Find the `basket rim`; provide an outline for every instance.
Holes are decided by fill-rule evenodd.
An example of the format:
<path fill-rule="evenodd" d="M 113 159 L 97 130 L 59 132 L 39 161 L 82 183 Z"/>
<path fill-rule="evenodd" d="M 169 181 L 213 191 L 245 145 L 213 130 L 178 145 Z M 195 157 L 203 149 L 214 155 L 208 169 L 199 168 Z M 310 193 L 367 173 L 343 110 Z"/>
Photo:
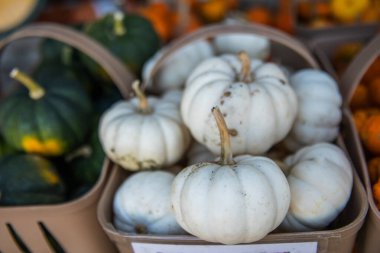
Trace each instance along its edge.
<path fill-rule="evenodd" d="M 322 230 L 306 232 L 290 232 L 270 233 L 262 239 L 256 242 L 250 244 L 269 242 L 273 242 L 273 243 L 297 238 L 297 241 L 306 241 L 315 240 L 319 241 L 325 238 L 342 238 L 351 236 L 357 233 L 364 223 L 368 210 L 368 205 L 366 192 L 355 170 L 353 169 L 354 182 L 352 190 L 355 190 L 360 200 L 360 205 L 361 207 L 357 216 L 352 222 L 344 226 L 335 229 L 327 230 Z M 98 204 L 97 211 L 98 221 L 111 240 L 118 242 L 151 241 L 155 241 L 158 243 L 167 243 L 171 240 L 177 241 L 181 241 L 202 244 L 215 244 L 200 239 L 192 235 L 140 235 L 123 232 L 116 229 L 111 221 L 107 220 L 105 213 L 106 208 L 103 203 L 107 197 L 106 193 L 111 191 L 108 189 L 114 185 L 112 179 L 118 176 L 120 172 L 125 171 L 119 166 L 114 163 L 111 169 L 111 174 Z"/>

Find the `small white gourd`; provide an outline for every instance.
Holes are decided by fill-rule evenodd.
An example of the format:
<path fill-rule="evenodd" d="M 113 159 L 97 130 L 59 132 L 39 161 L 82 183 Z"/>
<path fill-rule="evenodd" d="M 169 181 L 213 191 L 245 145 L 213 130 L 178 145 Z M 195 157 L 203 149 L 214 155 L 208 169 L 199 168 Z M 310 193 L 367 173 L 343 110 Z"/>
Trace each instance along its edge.
<path fill-rule="evenodd" d="M 181 118 L 178 104 L 172 102 L 166 99 L 161 99 L 151 96 L 147 98 L 138 87 L 138 82 L 132 85 L 138 97 L 138 98 L 117 102 L 102 114 L 99 125 L 99 138 L 106 155 L 114 162 L 124 168 L 131 171 L 160 168 L 164 166 L 168 167 L 176 163 L 182 158 L 190 143 L 191 137 Z"/>
<path fill-rule="evenodd" d="M 195 141 L 194 140 L 187 152 L 187 164 L 190 165 L 191 165 L 202 162 L 206 162 L 215 161 L 217 157 L 212 153 L 203 145 Z"/>
<path fill-rule="evenodd" d="M 183 94 L 183 90 L 179 89 L 172 89 L 174 90 L 169 90 L 163 93 L 162 97 L 164 100 L 172 102 L 180 106 Z"/>
<path fill-rule="evenodd" d="M 297 95 L 298 99 L 299 108 L 297 116 L 293 126 L 289 134 L 284 141 L 286 147 L 291 151 L 295 151 L 302 147 L 314 144 L 320 142 L 332 142 L 337 138 L 342 117 L 341 107 L 342 103 L 342 98 L 336 81 L 327 73 L 321 70 L 313 69 L 302 69 L 290 76 L 290 83 Z"/>
<path fill-rule="evenodd" d="M 181 104 L 181 112 L 184 122 L 189 129 L 193 137 L 200 143 L 204 145 L 214 154 L 218 154 L 220 147 L 219 134 L 211 113 L 207 108 L 212 108 L 215 104 L 220 108 L 229 127 L 233 154 L 262 154 L 268 150 L 275 144 L 283 140 L 290 130 L 295 119 L 298 110 L 297 97 L 280 67 L 273 63 L 264 63 L 258 60 L 251 60 L 244 52 L 237 55 L 223 55 L 205 60 L 192 72 L 187 81 Z"/>
<path fill-rule="evenodd" d="M 215 48 L 216 54 L 237 54 L 242 51 L 246 52 L 249 57 L 258 59 L 265 60 L 270 56 L 270 41 L 267 37 L 255 34 L 233 33 L 231 34 L 224 34 L 215 36 L 213 40 L 213 44 Z M 232 19 L 227 19 L 225 22 L 226 25 L 233 24 L 238 24 L 242 22 Z"/>
<path fill-rule="evenodd" d="M 289 210 L 284 221 L 281 225 L 281 228 L 290 231 L 310 231 L 324 229 L 339 215 L 346 205 L 350 197 L 353 184 L 353 174 L 351 164 L 346 155 L 338 146 L 330 143 L 318 143 L 313 145 L 304 147 L 294 154 L 287 157 L 284 162 L 289 169 L 289 173 L 287 177 L 290 186 L 291 196 L 291 201 Z"/>
<path fill-rule="evenodd" d="M 142 72 L 143 72 L 143 80 L 145 83 L 154 85 L 154 87 L 147 86 L 147 89 L 151 89 L 159 92 L 163 92 L 172 89 L 183 89 L 186 79 L 196 65 L 202 61 L 214 55 L 213 49 L 210 43 L 204 40 L 198 40 L 179 49 L 172 54 L 160 68 L 154 78 L 154 82 L 147 82 L 152 78 L 151 73 L 157 62 L 164 52 L 168 51 L 168 47 L 164 47 L 158 51 L 155 55 L 144 64 Z"/>
<path fill-rule="evenodd" d="M 113 199 L 114 225 L 118 230 L 129 233 L 144 234 L 160 234 L 164 235 L 179 234 L 185 234 L 185 232 L 177 223 L 171 207 L 171 187 L 174 175 L 166 171 L 143 171 L 137 172 L 126 178 L 122 184 L 118 188 Z"/>
<path fill-rule="evenodd" d="M 221 113 L 218 108 L 214 108 L 213 113 L 219 129 L 222 144 L 221 151 L 221 157 L 219 162 L 207 162 L 191 165 L 182 170 L 175 178 L 172 185 L 172 205 L 178 223 L 189 233 L 205 241 L 227 244 L 252 243 L 264 237 L 281 223 L 287 212 L 290 201 L 290 192 L 286 177 L 276 163 L 269 158 L 244 155 L 233 158 L 231 153 L 229 136 L 226 124 Z"/>

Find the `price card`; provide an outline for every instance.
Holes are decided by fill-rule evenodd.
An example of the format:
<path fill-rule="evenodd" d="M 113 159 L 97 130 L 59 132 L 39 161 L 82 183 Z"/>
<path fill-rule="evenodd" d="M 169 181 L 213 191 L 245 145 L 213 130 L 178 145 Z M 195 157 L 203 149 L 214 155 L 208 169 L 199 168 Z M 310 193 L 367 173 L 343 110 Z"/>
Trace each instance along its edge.
<path fill-rule="evenodd" d="M 182 245 L 174 244 L 176 245 L 163 244 L 141 243 L 131 243 L 135 253 L 317 253 L 317 242 L 302 242 L 300 243 L 288 243 L 266 244 L 242 245 Z"/>

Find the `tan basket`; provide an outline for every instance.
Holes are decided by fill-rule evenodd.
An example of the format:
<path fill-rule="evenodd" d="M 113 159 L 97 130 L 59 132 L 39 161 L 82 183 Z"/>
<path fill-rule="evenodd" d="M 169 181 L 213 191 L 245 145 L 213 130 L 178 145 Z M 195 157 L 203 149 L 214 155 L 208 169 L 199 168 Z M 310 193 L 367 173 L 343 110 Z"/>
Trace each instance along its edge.
<path fill-rule="evenodd" d="M 353 249 L 357 233 L 362 226 L 368 209 L 368 205 L 364 188 L 361 183 L 355 171 L 354 172 L 354 184 L 352 194 L 348 203 L 345 209 L 328 230 L 311 232 L 287 233 L 271 233 L 263 239 L 253 244 L 236 245 L 228 246 L 210 243 L 199 239 L 191 235 L 183 236 L 179 235 L 171 236 L 149 235 L 138 235 L 121 232 L 116 229 L 113 224 L 113 212 L 112 205 L 115 192 L 121 184 L 130 174 L 125 170 L 115 165 L 112 169 L 112 173 L 100 200 L 98 207 L 98 218 L 103 228 L 109 237 L 115 244 L 120 252 L 137 252 L 136 248 L 135 247 L 144 243 L 157 248 L 151 251 L 137 251 L 140 252 L 152 252 L 165 251 L 160 247 L 167 246 L 176 247 L 176 245 L 189 245 L 194 247 L 184 252 L 210 252 L 211 247 L 223 247 L 224 252 L 237 252 L 238 247 L 247 247 L 244 252 L 253 251 L 253 247 L 264 244 L 277 245 L 281 250 L 281 245 L 288 243 L 303 243 L 308 242 L 315 243 L 316 247 L 315 251 L 307 251 L 310 252 L 326 252 L 351 253 Z M 185 37 L 180 38 L 171 44 L 171 48 L 159 59 L 152 72 L 153 76 L 158 70 L 163 61 L 175 50 L 197 39 L 209 39 L 217 35 L 235 33 L 258 34 L 268 37 L 272 42 L 275 49 L 274 56 L 282 59 L 289 56 L 289 51 L 292 51 L 292 58 L 287 58 L 287 64 L 295 68 L 302 67 L 320 68 L 304 45 L 292 37 L 271 28 L 258 25 L 237 25 L 229 26 L 217 25 L 203 28 L 199 31 Z M 169 252 L 179 251 L 182 248 L 176 248 Z M 343 148 L 343 141 L 339 141 L 340 144 Z M 199 248 L 203 245 L 209 248 Z M 220 249 L 212 252 L 220 252 Z"/>
<path fill-rule="evenodd" d="M 339 217 L 331 230 L 310 232 L 288 233 L 273 233 L 268 235 L 263 239 L 251 245 L 264 244 L 271 244 L 292 243 L 313 242 L 317 242 L 317 252 L 351 253 L 353 249 L 357 234 L 363 223 L 368 209 L 368 206 L 365 191 L 356 173 L 355 174 L 352 195 L 345 209 Z M 125 253 L 134 252 L 133 247 L 134 243 L 162 244 L 177 245 L 215 245 L 192 236 L 180 236 L 137 235 L 124 233 L 117 230 L 113 224 L 113 213 L 112 206 L 114 194 L 123 181 L 128 177 L 129 173 L 125 170 L 117 166 L 113 166 L 111 175 L 108 181 L 105 189 L 101 197 L 98 207 L 98 218 L 103 228 L 109 237 L 115 244 L 120 252 Z M 195 247 L 191 252 L 204 252 L 202 251 L 197 251 Z M 234 252 L 232 247 L 230 252 Z"/>
<path fill-rule="evenodd" d="M 298 2 L 305 0 L 293 0 L 292 9 L 294 19 L 295 31 L 296 36 L 308 41 L 313 39 L 339 35 L 342 36 L 348 35 L 353 33 L 355 34 L 359 33 L 366 34 L 370 36 L 375 34 L 380 28 L 380 22 L 370 23 L 367 24 L 363 23 L 351 24 L 333 25 L 328 27 L 314 28 L 309 27 L 299 22 L 297 18 L 297 6 Z M 308 0 L 311 2 L 317 2 L 317 0 Z"/>
<path fill-rule="evenodd" d="M 370 65 L 380 54 L 380 35 L 376 35 L 355 58 L 347 68 L 341 79 L 342 89 L 342 93 L 344 100 L 348 122 L 347 124 L 350 134 L 346 136 L 345 141 L 349 152 L 355 165 L 358 170 L 359 174 L 363 180 L 368 195 L 369 209 L 368 216 L 358 239 L 358 248 L 366 253 L 376 253 L 380 252 L 380 242 L 379 238 L 380 230 L 380 212 L 377 208 L 374 200 L 365 157 L 365 153 L 356 128 L 350 111 L 348 107 L 356 87 Z"/>
<path fill-rule="evenodd" d="M 11 207 L 0 207 L 0 252 L 77 252 L 106 253 L 116 252 L 116 248 L 104 232 L 97 219 L 97 205 L 110 173 L 110 162 L 106 159 L 100 176 L 97 182 L 90 191 L 78 199 L 60 204 Z M 87 54 L 104 67 L 120 90 L 124 95 L 128 95 L 128 86 L 124 84 L 132 81 L 133 76 L 121 63 L 97 43 L 85 36 L 69 28 L 55 24 L 36 24 L 24 28 L 10 35 L 0 42 L 0 50 L 10 43 L 19 39 L 35 37 L 50 38 L 69 44 Z"/>
<path fill-rule="evenodd" d="M 355 32 L 347 34 L 341 35 L 338 34 L 325 36 L 323 37 L 313 39 L 307 44 L 321 65 L 323 69 L 338 80 L 340 79 L 335 68 L 332 63 L 332 59 L 333 55 L 338 47 L 347 43 L 360 43 L 367 44 L 374 36 L 374 34 L 369 34 L 365 32 L 360 32 Z"/>

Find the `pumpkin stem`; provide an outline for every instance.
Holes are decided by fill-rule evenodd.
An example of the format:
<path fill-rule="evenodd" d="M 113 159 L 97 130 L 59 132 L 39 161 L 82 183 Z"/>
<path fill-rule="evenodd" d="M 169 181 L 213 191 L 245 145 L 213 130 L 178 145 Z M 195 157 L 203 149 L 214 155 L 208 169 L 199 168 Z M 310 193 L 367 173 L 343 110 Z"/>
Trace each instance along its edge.
<path fill-rule="evenodd" d="M 11 71 L 10 76 L 10 77 L 18 81 L 26 87 L 29 91 L 29 95 L 32 99 L 37 100 L 41 98 L 45 95 L 45 90 L 37 83 L 26 74 L 20 71 L 16 68 L 15 68 Z"/>
<path fill-rule="evenodd" d="M 113 16 L 114 18 L 114 32 L 117 36 L 121 36 L 125 34 L 126 32 L 126 30 L 123 22 L 124 16 L 124 14 L 120 11 L 116 12 L 115 12 Z"/>
<path fill-rule="evenodd" d="M 90 157 L 93 152 L 92 148 L 90 146 L 86 145 L 79 148 L 74 151 L 66 156 L 65 159 L 66 162 L 69 162 L 78 157 Z"/>
<path fill-rule="evenodd" d="M 242 66 L 241 70 L 239 74 L 239 81 L 246 83 L 248 83 L 252 82 L 251 69 L 251 61 L 247 53 L 243 51 L 238 54 L 240 60 L 242 64 Z"/>
<path fill-rule="evenodd" d="M 139 109 L 141 113 L 147 114 L 151 113 L 151 109 L 148 103 L 148 101 L 144 93 L 141 89 L 140 87 L 140 83 L 137 79 L 132 85 L 132 88 L 136 95 L 139 100 Z"/>
<path fill-rule="evenodd" d="M 235 163 L 232 156 L 231 145 L 229 133 L 226 123 L 222 114 L 219 108 L 217 107 L 213 107 L 212 110 L 213 115 L 215 119 L 219 130 L 221 141 L 221 154 L 220 163 L 223 165 L 230 165 L 235 164 Z"/>

